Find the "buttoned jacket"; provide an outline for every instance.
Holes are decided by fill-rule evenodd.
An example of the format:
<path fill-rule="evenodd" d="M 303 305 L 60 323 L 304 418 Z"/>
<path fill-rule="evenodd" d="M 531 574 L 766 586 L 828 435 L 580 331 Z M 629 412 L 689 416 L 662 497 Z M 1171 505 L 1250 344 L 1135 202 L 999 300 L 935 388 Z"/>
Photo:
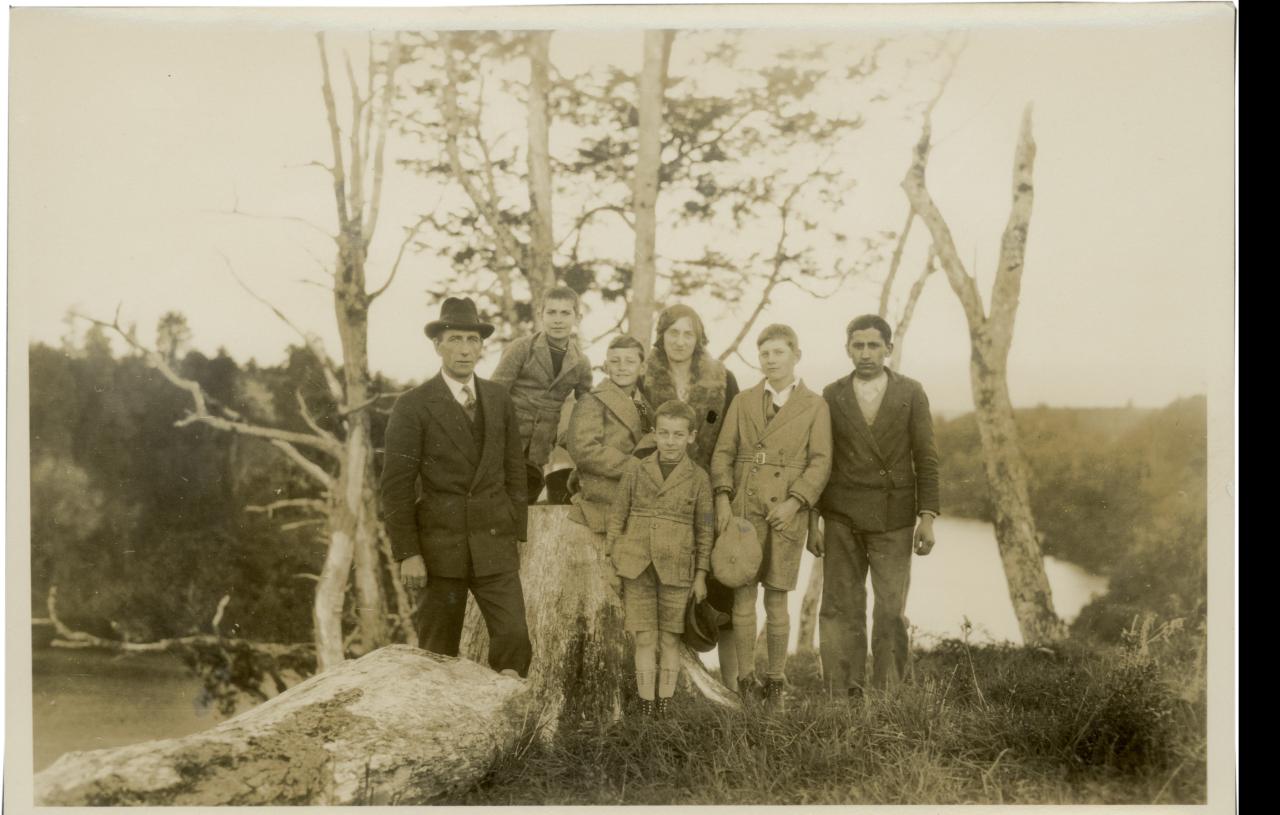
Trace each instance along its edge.
<path fill-rule="evenodd" d="M 504 387 L 476 377 L 478 403 L 484 428 L 482 449 L 478 449 L 467 416 L 440 374 L 396 399 L 386 430 L 381 485 L 382 512 L 396 560 L 419 554 L 424 557 L 429 574 L 457 578 L 467 578 L 469 567 L 477 577 L 517 570 L 519 562 L 516 541 L 527 537 L 526 472 L 514 406 Z"/>
<path fill-rule="evenodd" d="M 920 383 L 886 368 L 887 382 L 874 422 L 868 424 L 855 395 L 850 374 L 825 387 L 823 396 L 831 408 L 834 453 L 831 476 L 819 504 L 824 518 L 834 518 L 858 531 L 881 532 L 913 525 L 920 511 L 940 512 L 938 460 L 928 399 Z"/>
<path fill-rule="evenodd" d="M 571 393 L 580 398 L 590 391 L 593 378 L 590 361 L 581 351 L 575 338 L 570 338 L 559 374 L 555 374 L 550 348 L 544 332 L 514 339 L 507 345 L 490 379 L 507 388 L 514 403 L 519 422 L 519 430 L 528 461 L 540 468 L 546 464 L 555 443 L 563 405 Z"/>
<path fill-rule="evenodd" d="M 697 569 L 710 571 L 710 555 L 714 540 L 714 511 L 709 476 L 686 455 L 664 481 L 656 452 L 643 459 L 631 459 L 625 466 L 608 515 L 606 536 L 610 544 L 610 555 L 618 575 L 624 578 L 638 578 L 651 563 L 661 584 L 681 587 L 691 585 Z"/>
<path fill-rule="evenodd" d="M 712 459 L 712 481 L 714 490 L 731 493 L 735 515 L 748 518 L 766 516 L 790 495 L 795 495 L 808 507 L 816 506 L 829 477 L 832 458 L 831 418 L 826 402 L 802 383 L 797 383 L 791 395 L 773 418 L 766 422 L 764 409 L 765 385 L 764 381 L 738 394 L 730 407 Z M 781 531 L 788 538 L 802 540 L 807 532 L 807 512 L 797 512 L 789 528 Z"/>
<path fill-rule="evenodd" d="M 578 472 L 580 491 L 573 499 L 578 511 L 574 516 L 598 533 L 605 533 L 607 513 L 623 471 L 642 441 L 651 442 L 653 438 L 644 433 L 641 417 L 634 400 L 610 380 L 606 380 L 576 401 L 566 435 L 565 446 Z M 643 399 L 637 388 L 636 397 Z"/>

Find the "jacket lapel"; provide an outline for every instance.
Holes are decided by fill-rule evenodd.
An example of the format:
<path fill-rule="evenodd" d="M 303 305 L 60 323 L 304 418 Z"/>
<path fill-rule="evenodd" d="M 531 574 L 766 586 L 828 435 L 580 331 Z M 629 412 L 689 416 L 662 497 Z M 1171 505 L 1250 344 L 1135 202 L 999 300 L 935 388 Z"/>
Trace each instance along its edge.
<path fill-rule="evenodd" d="M 553 381 L 553 367 L 548 343 L 544 333 L 540 332 L 534 338 L 532 351 L 534 358 L 543 370 L 544 374 L 544 381 L 549 382 Z"/>
<path fill-rule="evenodd" d="M 901 411 L 905 385 L 901 381 L 900 377 L 886 367 L 887 382 L 876 417 L 871 427 L 873 437 L 882 435 L 885 428 L 892 425 L 893 418 Z"/>
<path fill-rule="evenodd" d="M 606 381 L 592 392 L 627 428 L 635 441 L 643 435 L 640 416 L 635 406 L 635 402 L 610 380 Z M 564 365 L 568 366 L 569 362 L 567 357 Z"/>
<path fill-rule="evenodd" d="M 878 460 L 883 462 L 884 456 L 879 447 L 868 423 L 854 394 L 853 387 L 853 373 L 839 381 L 836 391 L 836 400 L 837 406 L 845 415 L 846 420 L 857 434 L 867 443 Z M 883 412 L 883 401 L 881 410 Z"/>
<path fill-rule="evenodd" d="M 763 436 L 767 437 L 794 420 L 806 414 L 809 403 L 809 398 L 814 395 L 801 382 L 797 384 L 792 394 L 771 421 L 764 425 Z M 762 417 L 764 408 L 763 403 L 764 399 L 763 394 L 759 400 Z"/>
<path fill-rule="evenodd" d="M 646 458 L 643 462 L 641 469 L 655 486 L 655 493 L 660 493 L 664 480 L 658 462 L 658 455 L 656 452 Z"/>
<path fill-rule="evenodd" d="M 500 454 L 501 447 L 505 440 L 505 434 L 501 432 L 500 426 L 502 415 L 498 395 L 492 392 L 486 392 L 479 400 L 484 428 L 484 442 L 472 483 L 473 488 L 487 469 L 485 465 Z M 488 382 L 482 383 L 478 376 L 475 381 L 477 390 L 487 390 Z M 467 435 L 471 439 L 470 428 L 467 428 Z"/>
<path fill-rule="evenodd" d="M 553 387 L 566 377 L 576 368 L 580 354 L 575 337 L 570 337 L 562 364 L 560 373 L 550 380 Z M 547 363 L 549 373 L 554 371 L 550 354 L 549 344 L 546 349 L 547 355 Z M 541 339 L 545 345 L 546 340 L 544 335 Z"/>
<path fill-rule="evenodd" d="M 740 414 L 745 414 L 751 433 L 749 437 L 757 439 L 761 438 L 765 431 L 765 420 L 763 403 L 764 397 L 764 385 L 763 381 L 741 393 L 738 398 L 745 400 L 740 409 Z"/>
<path fill-rule="evenodd" d="M 441 373 L 429 382 L 429 399 L 433 407 L 431 414 L 444 430 L 445 434 L 473 466 L 479 461 L 480 452 L 476 447 L 471 428 L 467 426 L 467 421 L 465 413 L 454 397 L 449 387 L 445 382 Z"/>
<path fill-rule="evenodd" d="M 692 477 L 690 460 L 686 454 L 663 482 L 661 475 L 661 470 L 657 462 L 657 457 L 654 458 L 654 465 L 660 484 L 658 495 L 662 494 L 681 485 Z"/>

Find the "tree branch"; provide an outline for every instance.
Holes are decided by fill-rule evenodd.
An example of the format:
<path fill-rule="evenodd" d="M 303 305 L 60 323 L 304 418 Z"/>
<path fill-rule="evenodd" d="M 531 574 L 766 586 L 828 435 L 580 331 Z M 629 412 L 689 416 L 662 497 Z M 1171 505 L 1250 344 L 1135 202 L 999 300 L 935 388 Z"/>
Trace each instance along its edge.
<path fill-rule="evenodd" d="M 342 401 L 343 396 L 342 388 L 337 377 L 337 367 L 327 353 L 319 336 L 305 332 L 284 314 L 282 310 L 255 292 L 236 272 L 232 264 L 225 254 L 219 252 L 230 274 L 243 289 L 254 299 L 269 309 L 302 339 L 304 344 L 320 364 L 325 376 L 326 384 L 335 401 Z"/>
<path fill-rule="evenodd" d="M 890 367 L 895 371 L 899 370 L 906 334 L 910 326 L 916 305 L 922 293 L 930 275 L 936 270 L 935 263 L 936 254 L 931 247 L 922 272 L 910 289 L 902 314 L 893 332 L 895 340 L 890 362 Z"/>
<path fill-rule="evenodd" d="M 892 288 L 901 260 L 903 251 L 912 225 L 915 217 L 915 210 L 909 206 L 905 224 L 899 234 L 896 245 L 891 257 L 889 270 L 881 290 L 878 314 L 881 318 L 887 318 L 889 301 Z"/>
<path fill-rule="evenodd" d="M 311 498 L 298 498 L 296 499 L 286 499 L 278 500 L 266 505 L 250 505 L 245 507 L 245 512 L 266 514 L 269 518 L 273 518 L 275 513 L 280 510 L 290 508 L 303 508 L 322 513 L 327 512 L 327 504 L 323 500 Z"/>
<path fill-rule="evenodd" d="M 389 130 L 389 119 L 395 92 L 395 77 L 401 63 L 401 47 L 398 33 L 393 36 L 389 49 L 388 62 L 380 109 L 378 114 L 377 141 L 373 159 L 373 181 L 369 209 L 369 215 L 364 228 L 364 239 L 367 245 L 373 237 L 380 211 L 385 161 L 385 147 Z M 370 67 L 370 94 L 372 94 L 372 67 Z M 372 55 L 372 44 L 369 51 Z"/>
<path fill-rule="evenodd" d="M 409 246 L 417 236 L 423 226 L 432 222 L 432 215 L 423 215 L 413 227 L 408 229 L 395 258 L 387 279 L 381 287 L 366 296 L 366 303 L 371 303 L 384 293 L 394 280 L 406 251 Z"/>
<path fill-rule="evenodd" d="M 333 434 L 319 426 L 309 409 L 303 396 L 301 388 L 295 389 L 295 395 L 300 411 L 302 418 L 307 425 L 316 435 L 328 440 L 336 446 L 340 444 Z"/>
<path fill-rule="evenodd" d="M 53 640 L 51 646 L 67 648 L 99 648 L 126 653 L 157 653 L 184 647 L 243 647 L 273 657 L 310 658 L 315 650 L 310 644 L 291 644 L 261 643 L 240 639 L 223 637 L 219 634 L 195 635 L 157 640 L 143 643 L 109 639 L 69 628 L 57 614 L 57 585 L 50 587 L 46 602 L 50 621 L 59 636 Z M 220 602 L 214 618 L 215 630 L 230 598 L 225 596 Z"/>
<path fill-rule="evenodd" d="M 1033 176 L 1036 148 L 1032 133 L 1032 107 L 1029 103 L 1024 110 L 1014 161 L 1012 184 L 1012 200 L 1009 218 L 1002 236 L 999 263 L 991 296 L 990 317 L 991 327 L 1003 342 L 1011 341 L 1014 321 L 1017 309 L 1034 194 Z"/>
<path fill-rule="evenodd" d="M 273 439 L 271 443 L 283 452 L 299 467 L 325 488 L 331 490 L 334 485 L 334 479 L 329 473 L 306 457 L 290 442 L 280 439 Z"/>
<path fill-rule="evenodd" d="M 345 174 L 340 132 L 323 32 L 317 32 L 316 37 L 323 76 L 322 93 L 326 111 L 334 160 L 331 170 L 334 192 L 339 220 L 340 235 L 348 234 L 350 218 L 347 208 Z"/>

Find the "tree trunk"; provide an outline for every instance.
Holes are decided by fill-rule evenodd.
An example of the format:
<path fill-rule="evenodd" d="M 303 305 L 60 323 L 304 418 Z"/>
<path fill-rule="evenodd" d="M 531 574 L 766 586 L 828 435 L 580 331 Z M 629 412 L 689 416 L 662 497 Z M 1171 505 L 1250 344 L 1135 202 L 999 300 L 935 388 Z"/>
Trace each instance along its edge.
<path fill-rule="evenodd" d="M 204 732 L 185 737 L 93 751 L 68 753 L 35 777 L 35 803 L 44 806 L 151 806 L 362 805 L 426 803 L 438 795 L 474 783 L 524 733 L 528 685 L 467 661 L 434 655 L 406 646 L 389 646 L 320 674 L 249 711 Z"/>
<path fill-rule="evenodd" d="M 570 506 L 533 506 L 529 508 L 529 542 L 522 544 L 520 572 L 533 651 L 529 685 L 539 710 L 538 723 L 543 738 L 550 738 L 562 722 L 607 721 L 620 717 L 624 700 L 634 694 L 634 667 L 629 639 L 624 632 L 621 602 L 609 586 L 613 568 L 602 553 L 603 540 L 587 527 L 569 520 Z M 459 654 L 487 665 L 488 634 L 474 599 L 470 599 Z M 697 689 L 717 703 L 732 704 L 723 687 L 710 676 L 692 651 L 684 647 L 681 664 Z"/>
<path fill-rule="evenodd" d="M 1036 148 L 1031 129 L 1031 106 L 1026 107 L 1015 152 L 1010 215 L 1004 231 L 988 317 L 974 279 L 963 266 L 949 228 L 927 188 L 925 177 L 930 148 L 931 122 L 928 111 L 908 172 L 901 183 L 915 211 L 931 232 L 932 248 L 965 312 L 971 339 L 971 382 L 988 483 L 996 516 L 996 535 L 1009 590 L 1024 642 L 1029 645 L 1061 639 L 1066 630 L 1054 609 L 1029 499 L 1028 467 L 1018 443 L 1015 420 L 1007 385 L 1007 360 L 1012 341 L 1034 193 L 1033 173 Z"/>
<path fill-rule="evenodd" d="M 815 557 L 802 601 L 799 618 L 797 652 L 810 652 L 815 649 L 817 629 L 817 623 L 821 597 L 824 571 L 822 558 Z"/>
<path fill-rule="evenodd" d="M 642 69 L 638 89 L 638 107 L 639 115 L 636 171 L 633 192 L 633 218 L 635 227 L 634 264 L 627 310 L 628 333 L 647 345 L 652 337 L 656 287 L 655 249 L 656 243 L 656 208 L 661 166 L 661 133 L 663 121 L 663 98 L 672 32 L 651 30 L 644 33 Z"/>
<path fill-rule="evenodd" d="M 1065 627 L 1054 611 L 1051 589 L 1045 572 L 1028 490 L 1029 469 L 1020 447 L 1013 409 L 1009 398 L 1004 359 L 989 361 L 983 358 L 982 344 L 975 342 L 970 368 L 977 424 L 983 451 L 985 470 L 995 513 L 996 536 L 1010 596 L 1024 643 L 1033 644 L 1056 641 L 1066 635 Z"/>
<path fill-rule="evenodd" d="M 550 85 L 549 49 L 552 31 L 538 31 L 528 33 L 528 47 L 530 63 L 530 75 L 527 117 L 529 146 L 528 155 L 531 227 L 529 280 L 530 290 L 535 307 L 542 302 L 543 294 L 556 283 L 553 261 L 552 178 L 549 148 L 550 118 L 548 112 L 548 96 Z"/>

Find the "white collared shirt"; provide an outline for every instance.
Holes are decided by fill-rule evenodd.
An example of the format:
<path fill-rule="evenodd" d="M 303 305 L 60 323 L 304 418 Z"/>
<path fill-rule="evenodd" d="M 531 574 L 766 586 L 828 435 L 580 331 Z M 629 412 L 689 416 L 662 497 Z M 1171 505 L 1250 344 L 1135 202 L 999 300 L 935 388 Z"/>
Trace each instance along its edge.
<path fill-rule="evenodd" d="M 765 393 L 771 400 L 780 409 L 784 406 L 801 382 L 799 379 L 794 380 L 792 384 L 782 389 L 782 392 L 775 391 L 766 378 L 764 382 L 764 387 Z"/>
<path fill-rule="evenodd" d="M 853 386 L 856 396 L 862 401 L 869 404 L 877 404 L 882 396 L 887 385 L 888 375 L 883 369 L 878 376 L 870 380 L 861 379 L 855 375 L 853 379 Z"/>
<path fill-rule="evenodd" d="M 461 405 L 465 407 L 468 400 L 466 396 L 463 392 L 463 387 L 469 387 L 472 395 L 472 402 L 477 399 L 477 393 L 475 377 L 473 373 L 466 382 L 460 382 L 451 377 L 447 374 L 442 373 L 442 378 L 448 386 L 456 401 Z"/>

